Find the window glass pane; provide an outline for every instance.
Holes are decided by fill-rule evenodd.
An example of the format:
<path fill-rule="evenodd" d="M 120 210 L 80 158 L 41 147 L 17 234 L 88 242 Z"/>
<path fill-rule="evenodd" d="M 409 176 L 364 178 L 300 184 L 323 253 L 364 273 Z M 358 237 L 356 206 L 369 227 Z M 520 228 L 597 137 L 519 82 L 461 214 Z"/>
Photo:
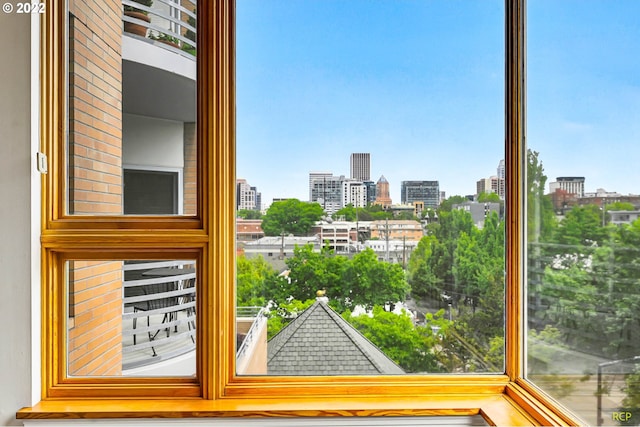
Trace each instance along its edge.
<path fill-rule="evenodd" d="M 124 376 L 195 376 L 196 267 L 194 261 L 176 260 L 130 261 L 101 260 L 97 261 L 75 260 L 66 262 L 66 277 L 68 298 L 67 329 L 67 347 L 68 375 L 77 377 Z"/>
<path fill-rule="evenodd" d="M 527 368 L 528 378 L 584 419 L 586 425 L 637 425 L 640 421 L 640 248 L 640 173 L 633 160 L 640 154 L 638 140 L 640 133 L 640 28 L 638 19 L 640 4 L 636 1 L 572 1 L 530 0 L 528 4 L 528 64 L 527 139 L 529 146 L 528 181 L 528 315 Z"/>
<path fill-rule="evenodd" d="M 504 315 L 504 1 L 489 1 L 237 0 L 237 356 L 236 365 L 238 374 L 307 375 L 503 372 Z"/>
<path fill-rule="evenodd" d="M 161 214 L 195 215 L 196 211 L 196 29 L 196 2 L 192 0 L 127 0 L 107 4 L 97 0 L 85 1 L 69 0 L 68 35 L 68 58 L 69 62 L 68 85 L 67 213 L 86 215 Z M 125 187 L 124 169 L 172 171 L 179 175 L 181 181 L 169 189 L 159 181 L 149 182 L 149 187 L 136 189 L 134 197 Z M 158 209 L 155 203 L 159 197 L 172 198 L 172 210 Z M 136 205 L 134 211 L 126 208 L 132 203 Z"/>

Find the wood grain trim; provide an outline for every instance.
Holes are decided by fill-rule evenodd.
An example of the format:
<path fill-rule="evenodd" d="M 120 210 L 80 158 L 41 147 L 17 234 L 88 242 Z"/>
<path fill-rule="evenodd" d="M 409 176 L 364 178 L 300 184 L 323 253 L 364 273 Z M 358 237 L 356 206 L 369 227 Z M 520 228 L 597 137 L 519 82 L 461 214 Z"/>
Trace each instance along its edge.
<path fill-rule="evenodd" d="M 50 401 L 42 402 L 31 408 L 25 408 L 18 412 L 17 419 L 84 419 L 107 418 L 202 418 L 229 417 L 316 417 L 423 416 L 482 415 L 490 425 L 527 426 L 535 425 L 529 416 L 501 393 L 497 395 L 469 395 L 461 396 L 451 395 L 438 397 L 408 396 L 401 398 L 345 398 L 305 399 L 294 398 L 286 399 L 256 399 L 249 401 L 243 399 L 217 400 L 184 399 L 135 401 L 129 400 L 116 400 Z"/>
<path fill-rule="evenodd" d="M 525 172 L 524 162 L 526 149 L 524 142 L 524 90 L 524 48 L 525 2 L 521 0 L 506 0 L 505 5 L 506 55 L 505 72 L 505 107 L 506 207 L 506 282 L 505 367 L 507 375 L 513 380 L 523 376 L 524 347 L 524 267 L 524 230 L 525 218 L 524 214 Z"/>

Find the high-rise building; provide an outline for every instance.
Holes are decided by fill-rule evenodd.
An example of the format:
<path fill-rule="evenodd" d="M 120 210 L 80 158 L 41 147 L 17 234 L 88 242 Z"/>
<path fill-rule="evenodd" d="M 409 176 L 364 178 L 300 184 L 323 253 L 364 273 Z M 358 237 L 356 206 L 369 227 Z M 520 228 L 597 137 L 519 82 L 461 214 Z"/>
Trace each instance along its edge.
<path fill-rule="evenodd" d="M 369 206 L 369 204 L 374 204 L 376 200 L 377 194 L 377 187 L 375 182 L 371 181 L 364 181 L 363 184 L 365 185 L 366 189 L 366 202 Z"/>
<path fill-rule="evenodd" d="M 367 204 L 367 189 L 363 182 L 355 180 L 343 180 L 343 207 L 350 204 L 355 207 L 365 207 Z"/>
<path fill-rule="evenodd" d="M 440 196 L 439 181 L 402 181 L 401 186 L 401 204 L 411 204 L 415 202 L 423 202 L 425 209 L 429 207 L 434 208 L 438 207 L 440 202 Z"/>
<path fill-rule="evenodd" d="M 330 172 L 323 172 L 315 171 L 309 173 L 309 201 L 315 201 L 313 198 L 313 191 L 314 181 L 323 181 L 327 179 L 332 179 L 330 178 L 334 175 Z"/>
<path fill-rule="evenodd" d="M 364 181 L 370 181 L 370 153 L 352 153 L 350 157 L 350 178 L 355 180 Z"/>
<path fill-rule="evenodd" d="M 477 196 L 483 193 L 496 193 L 502 201 L 505 197 L 505 180 L 506 174 L 505 161 L 501 159 L 496 170 L 496 175 L 481 179 L 476 182 L 476 196 Z"/>
<path fill-rule="evenodd" d="M 384 208 L 391 206 L 392 202 L 390 197 L 389 188 L 389 183 L 383 175 L 382 175 L 376 184 L 376 200 L 373 204 L 380 205 Z"/>
<path fill-rule="evenodd" d="M 557 177 L 555 182 L 549 183 L 549 187 L 550 193 L 555 193 L 557 189 L 563 190 L 570 194 L 574 194 L 578 197 L 584 197 L 584 189 L 585 177 Z"/>
<path fill-rule="evenodd" d="M 499 163 L 498 167 L 497 168 L 498 186 L 498 190 L 497 192 L 501 200 L 505 200 L 505 185 L 506 173 L 505 162 L 503 158 Z"/>
<path fill-rule="evenodd" d="M 249 185 L 245 179 L 237 179 L 236 188 L 236 206 L 237 210 L 261 210 L 261 193 L 257 191 L 257 187 Z"/>
<path fill-rule="evenodd" d="M 316 202 L 320 204 L 327 214 L 331 214 L 337 211 L 343 207 L 343 183 L 345 180 L 345 176 L 334 176 L 329 173 L 322 173 L 312 172 L 309 179 L 310 185 L 310 202 Z"/>
<path fill-rule="evenodd" d="M 485 193 L 493 193 L 498 194 L 501 200 L 504 199 L 504 179 L 502 179 L 497 176 L 492 176 L 489 178 L 483 178 L 477 181 L 476 186 L 476 196 Z"/>

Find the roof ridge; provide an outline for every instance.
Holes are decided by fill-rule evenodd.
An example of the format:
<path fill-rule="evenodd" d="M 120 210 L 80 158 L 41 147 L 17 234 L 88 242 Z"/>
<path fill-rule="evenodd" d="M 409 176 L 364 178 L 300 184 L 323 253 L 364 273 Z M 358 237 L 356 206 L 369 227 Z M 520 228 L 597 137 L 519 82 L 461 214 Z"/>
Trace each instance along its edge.
<path fill-rule="evenodd" d="M 377 359 L 373 355 L 371 351 L 372 350 L 376 352 L 401 369 L 399 365 L 398 365 L 361 332 L 328 305 L 325 310 L 333 318 L 336 323 L 345 333 L 358 349 L 372 364 L 381 373 L 385 371 Z M 367 349 L 362 346 L 362 339 L 369 348 Z M 354 339 L 356 337 L 361 340 Z"/>
<path fill-rule="evenodd" d="M 318 300 L 297 315 L 291 322 L 283 327 L 277 334 L 272 337 L 269 341 L 273 343 L 273 352 L 268 352 L 268 360 L 273 359 L 282 349 L 292 335 L 304 324 L 303 319 L 307 319 L 319 304 Z M 269 353 L 272 355 L 269 357 Z"/>

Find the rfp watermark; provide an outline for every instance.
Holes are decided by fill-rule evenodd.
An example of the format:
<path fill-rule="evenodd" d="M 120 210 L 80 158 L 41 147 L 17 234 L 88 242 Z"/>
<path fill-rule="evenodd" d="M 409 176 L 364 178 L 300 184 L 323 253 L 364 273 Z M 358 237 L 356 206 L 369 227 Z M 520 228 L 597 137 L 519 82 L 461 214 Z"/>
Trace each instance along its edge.
<path fill-rule="evenodd" d="M 38 13 L 40 14 L 45 13 L 45 3 L 14 3 L 7 2 L 2 5 L 2 11 L 7 14 L 15 13 L 18 14 L 31 14 Z"/>

